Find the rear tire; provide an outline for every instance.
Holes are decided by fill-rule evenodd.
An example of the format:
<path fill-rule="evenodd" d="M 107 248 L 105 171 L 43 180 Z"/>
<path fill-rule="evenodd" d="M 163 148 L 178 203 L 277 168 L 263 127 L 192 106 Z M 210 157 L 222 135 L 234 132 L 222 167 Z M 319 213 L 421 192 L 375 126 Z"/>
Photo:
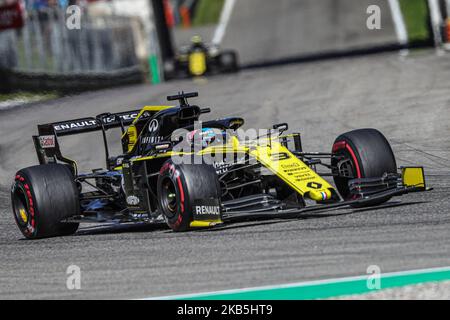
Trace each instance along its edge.
<path fill-rule="evenodd" d="M 334 142 L 332 152 L 336 155 L 342 156 L 344 159 L 340 161 L 333 159 L 332 163 L 333 167 L 338 165 L 350 174 L 348 175 L 334 176 L 334 180 L 336 187 L 343 198 L 347 200 L 352 198 L 348 185 L 349 180 L 355 178 L 377 178 L 382 176 L 386 173 L 397 173 L 397 168 L 396 161 L 391 147 L 389 143 L 382 133 L 375 129 L 358 129 L 340 135 Z M 388 201 L 391 197 L 388 197 L 367 203 L 363 206 L 368 206 L 377 205 Z"/>
<path fill-rule="evenodd" d="M 214 169 L 211 165 L 203 164 L 174 164 L 171 160 L 167 160 L 162 167 L 158 178 L 157 187 L 158 206 L 166 221 L 170 228 L 175 231 L 185 231 L 189 229 L 191 221 L 193 221 L 193 210 L 196 200 L 204 200 L 208 199 L 220 204 L 221 191 L 218 177 Z"/>
<path fill-rule="evenodd" d="M 73 216 L 79 214 L 80 210 L 80 206 L 78 192 L 73 175 L 70 170 L 66 165 L 56 164 L 48 164 L 35 166 L 23 169 L 17 172 L 11 191 L 11 195 L 13 211 L 16 222 L 20 230 L 26 238 L 31 239 L 70 235 L 75 233 L 79 225 L 78 223 L 63 223 L 62 220 Z"/>

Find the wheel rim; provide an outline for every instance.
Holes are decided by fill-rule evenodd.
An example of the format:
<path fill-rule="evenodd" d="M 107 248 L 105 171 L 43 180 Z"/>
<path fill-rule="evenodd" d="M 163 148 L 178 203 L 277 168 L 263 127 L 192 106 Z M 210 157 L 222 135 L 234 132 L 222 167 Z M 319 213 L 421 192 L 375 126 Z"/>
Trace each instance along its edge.
<path fill-rule="evenodd" d="M 177 191 L 176 187 L 174 183 L 170 178 L 166 177 L 162 182 L 161 201 L 162 207 L 164 212 L 169 219 L 175 216 L 178 211 L 179 204 L 177 195 Z"/>
<path fill-rule="evenodd" d="M 26 227 L 31 219 L 28 207 L 28 201 L 25 192 L 19 185 L 14 192 L 13 203 L 13 209 L 16 220 L 20 227 Z"/>
<path fill-rule="evenodd" d="M 350 158 L 346 158 L 346 159 L 341 161 L 339 164 L 339 171 L 340 177 L 349 179 L 353 179 L 355 176 L 355 172 L 354 165 L 351 159 Z"/>
<path fill-rule="evenodd" d="M 336 154 L 338 154 L 344 157 L 344 159 L 335 164 L 338 168 L 339 176 L 334 176 L 334 180 L 339 192 L 344 199 L 348 199 L 351 198 L 350 192 L 348 188 L 348 184 L 349 180 L 356 178 L 356 173 L 355 164 L 354 164 L 350 154 L 345 150 L 341 150 Z"/>

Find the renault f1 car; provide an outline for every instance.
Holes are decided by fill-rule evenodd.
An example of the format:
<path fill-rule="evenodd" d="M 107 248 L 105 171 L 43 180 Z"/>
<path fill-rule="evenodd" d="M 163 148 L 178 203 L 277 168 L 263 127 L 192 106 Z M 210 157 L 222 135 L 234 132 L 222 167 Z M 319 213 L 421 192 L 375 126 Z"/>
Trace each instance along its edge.
<path fill-rule="evenodd" d="M 40 164 L 17 171 L 11 192 L 12 204 L 15 219 L 20 230 L 29 239 L 74 234 L 81 222 L 150 223 L 165 223 L 176 232 L 198 228 L 213 227 L 234 219 L 253 219 L 261 217 L 296 217 L 308 211 L 330 209 L 344 206 L 361 207 L 377 205 L 388 201 L 391 197 L 426 190 L 423 167 L 405 167 L 397 169 L 395 158 L 387 139 L 376 129 L 353 130 L 337 137 L 330 152 L 307 152 L 303 150 L 300 133 L 285 133 L 288 128 L 286 123 L 278 124 L 264 133 L 250 139 L 243 137 L 239 132 L 244 120 L 238 116 L 202 122 L 201 128 L 197 128 L 200 116 L 211 110 L 189 104 L 187 99 L 196 97 L 198 93 L 181 93 L 167 97 L 169 101 L 179 100 L 178 106 L 147 106 L 135 111 L 101 114 L 95 117 L 38 125 L 38 135 L 32 137 Z M 60 145 L 61 137 L 92 131 L 101 131 L 104 140 L 106 168 L 80 173 L 76 162 L 62 155 Z M 122 128 L 122 154 L 110 157 L 106 132 L 113 128 Z"/>
<path fill-rule="evenodd" d="M 222 50 L 219 46 L 211 44 L 208 45 L 203 43 L 200 37 L 196 36 L 192 38 L 190 46 L 182 46 L 174 59 L 164 64 L 164 72 L 166 80 L 177 78 L 182 78 L 197 77 L 207 75 L 211 75 L 223 73 L 231 73 L 239 71 L 238 53 L 233 50 Z"/>

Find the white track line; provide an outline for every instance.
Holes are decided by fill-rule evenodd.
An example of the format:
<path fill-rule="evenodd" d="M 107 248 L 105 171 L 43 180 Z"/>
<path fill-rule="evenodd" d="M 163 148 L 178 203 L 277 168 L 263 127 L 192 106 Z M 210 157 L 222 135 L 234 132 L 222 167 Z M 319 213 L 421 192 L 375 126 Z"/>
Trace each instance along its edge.
<path fill-rule="evenodd" d="M 293 283 L 276 285 L 254 287 L 226 290 L 206 292 L 186 294 L 144 298 L 141 300 L 167 300 L 191 298 L 200 297 L 200 296 L 209 295 L 230 294 L 246 292 L 258 290 L 266 290 L 296 287 L 300 287 L 324 284 L 329 283 L 337 283 L 342 282 L 364 280 L 368 278 L 372 274 L 366 274 L 366 275 L 338 278 Z M 442 267 L 422 269 L 394 272 L 380 274 L 382 278 L 385 278 L 399 276 L 404 276 L 414 274 L 433 272 L 450 271 L 450 266 L 448 267 Z"/>
<path fill-rule="evenodd" d="M 235 0 L 226 0 L 226 1 L 222 10 L 220 18 L 219 23 L 216 29 L 213 37 L 212 42 L 215 45 L 220 45 L 226 32 L 226 29 L 233 10 L 235 4 Z"/>

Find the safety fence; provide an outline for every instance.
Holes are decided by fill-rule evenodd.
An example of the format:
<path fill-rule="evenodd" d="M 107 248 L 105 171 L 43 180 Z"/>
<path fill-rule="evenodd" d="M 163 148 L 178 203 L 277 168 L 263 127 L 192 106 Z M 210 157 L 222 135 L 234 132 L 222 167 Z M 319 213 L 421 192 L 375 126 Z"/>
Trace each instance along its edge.
<path fill-rule="evenodd" d="M 78 17 L 72 12 L 60 7 L 48 7 L 37 10 L 26 10 L 24 27 L 17 29 L 5 30 L 0 32 L 0 69 L 1 91 L 18 90 L 35 90 L 40 91 L 47 90 L 72 91 L 89 90 L 111 86 L 135 83 L 144 81 L 144 75 L 142 65 L 138 58 L 136 53 L 139 48 L 135 41 L 136 35 L 142 28 L 139 18 L 114 15 L 106 15 L 90 14 L 86 7 L 81 7 Z"/>
<path fill-rule="evenodd" d="M 70 16 L 61 8 L 44 8 L 46 9 L 28 11 L 25 18 L 25 24 L 23 28 L 15 30 L 3 31 L 0 40 L 3 48 L 2 61 L 2 66 L 24 71 L 34 71 L 56 73 L 83 72 L 99 72 L 110 71 L 133 66 L 138 64 L 135 52 L 135 46 L 133 38 L 132 19 L 128 17 L 112 16 L 92 16 L 86 11 L 82 11 L 82 19 L 79 19 L 79 26 L 71 29 L 67 26 Z"/>

